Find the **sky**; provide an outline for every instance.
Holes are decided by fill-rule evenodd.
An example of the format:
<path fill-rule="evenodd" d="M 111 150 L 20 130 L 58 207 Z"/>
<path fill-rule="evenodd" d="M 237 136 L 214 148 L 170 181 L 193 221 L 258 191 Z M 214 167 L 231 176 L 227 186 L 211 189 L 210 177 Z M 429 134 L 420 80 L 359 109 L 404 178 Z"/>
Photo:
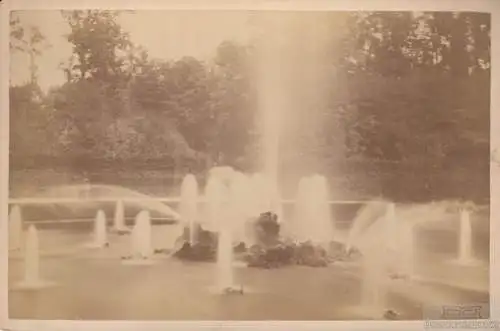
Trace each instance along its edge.
<path fill-rule="evenodd" d="M 248 11 L 138 11 L 134 13 L 123 13 L 119 20 L 123 29 L 130 34 L 132 42 L 146 49 L 152 58 L 173 59 L 185 56 L 192 56 L 202 59 L 207 59 L 214 56 L 216 48 L 223 40 L 230 40 L 245 42 L 250 38 L 251 30 L 247 20 L 250 16 Z M 49 10 L 34 10 L 32 11 L 19 11 L 14 14 L 20 19 L 22 25 L 26 27 L 31 25 L 38 26 L 51 46 L 37 59 L 39 84 L 43 90 L 47 91 L 49 87 L 62 84 L 65 78 L 63 72 L 59 67 L 60 63 L 67 60 L 71 54 L 71 45 L 63 36 L 69 32 L 69 26 L 63 19 L 59 11 Z M 16 52 L 11 54 L 10 60 L 11 84 L 18 85 L 28 81 L 29 77 L 29 60 L 27 55 Z"/>

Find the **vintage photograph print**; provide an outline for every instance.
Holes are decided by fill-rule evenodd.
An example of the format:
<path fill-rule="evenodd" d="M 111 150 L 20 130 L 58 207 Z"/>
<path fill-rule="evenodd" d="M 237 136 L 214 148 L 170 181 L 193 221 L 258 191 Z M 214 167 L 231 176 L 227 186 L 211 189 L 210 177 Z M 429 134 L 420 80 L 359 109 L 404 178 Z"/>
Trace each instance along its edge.
<path fill-rule="evenodd" d="M 490 318 L 490 13 L 457 11 L 107 10 L 14 10 L 10 12 L 8 259 L 8 318 L 17 320 L 262 321 L 336 321 L 369 320 L 422 321 L 427 319 Z"/>

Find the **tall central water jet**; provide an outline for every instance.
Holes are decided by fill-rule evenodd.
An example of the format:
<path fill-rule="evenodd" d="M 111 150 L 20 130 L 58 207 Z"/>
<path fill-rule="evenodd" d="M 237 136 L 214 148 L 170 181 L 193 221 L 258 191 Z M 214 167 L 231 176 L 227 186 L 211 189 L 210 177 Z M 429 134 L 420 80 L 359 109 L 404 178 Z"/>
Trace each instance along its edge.
<path fill-rule="evenodd" d="M 257 61 L 256 65 L 257 81 L 257 105 L 260 115 L 261 140 L 262 154 L 261 167 L 266 184 L 266 189 L 270 191 L 265 195 L 269 198 L 270 211 L 279 212 L 278 181 L 279 161 L 283 116 L 284 109 L 288 108 L 287 105 L 290 99 L 283 74 L 286 66 L 283 66 L 282 29 L 286 22 L 283 18 L 271 15 L 263 15 L 260 22 L 265 34 L 259 39 L 257 51 Z"/>
<path fill-rule="evenodd" d="M 181 185 L 180 210 L 180 214 L 181 220 L 188 226 L 189 230 L 189 241 L 192 246 L 195 242 L 196 230 L 195 223 L 198 217 L 198 184 L 196 178 L 193 174 L 189 174 L 185 176 Z"/>

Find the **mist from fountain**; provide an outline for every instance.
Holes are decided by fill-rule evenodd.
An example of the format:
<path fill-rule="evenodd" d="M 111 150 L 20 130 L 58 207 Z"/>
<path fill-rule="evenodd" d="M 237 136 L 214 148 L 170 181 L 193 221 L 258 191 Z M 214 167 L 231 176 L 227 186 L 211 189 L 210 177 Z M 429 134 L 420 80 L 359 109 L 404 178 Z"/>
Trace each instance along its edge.
<path fill-rule="evenodd" d="M 8 240 L 9 246 L 9 250 L 20 250 L 22 245 L 23 231 L 22 226 L 23 228 L 23 223 L 21 210 L 18 205 L 14 205 L 11 209 L 9 216 L 8 231 L 9 235 Z"/>
<path fill-rule="evenodd" d="M 181 191 L 179 212 L 181 221 L 187 225 L 189 229 L 189 241 L 192 246 L 196 241 L 196 229 L 195 225 L 198 219 L 198 184 L 196 178 L 193 174 L 189 174 L 184 177 L 181 186 Z"/>
<path fill-rule="evenodd" d="M 216 176 L 210 176 L 207 182 L 205 190 L 205 207 L 204 214 L 206 215 L 207 221 L 204 225 L 207 230 L 210 230 L 215 232 L 219 231 L 220 215 L 220 211 L 224 202 L 224 186 L 220 179 Z"/>
<path fill-rule="evenodd" d="M 309 241 L 316 244 L 326 244 L 330 242 L 334 239 L 334 227 L 332 221 L 328 200 L 329 200 L 327 183 L 325 178 L 319 175 L 315 175 L 310 177 L 304 177 L 299 181 L 295 205 L 292 232 L 296 240 L 303 241 Z"/>
<path fill-rule="evenodd" d="M 255 196 L 251 190 L 251 183 L 249 177 L 242 173 L 235 173 L 234 177 L 229 186 L 229 194 L 232 213 L 231 220 L 233 231 L 234 240 L 237 242 L 242 242 L 249 243 L 251 240 L 246 232 L 247 221 L 257 215 L 253 210 L 251 202 Z"/>

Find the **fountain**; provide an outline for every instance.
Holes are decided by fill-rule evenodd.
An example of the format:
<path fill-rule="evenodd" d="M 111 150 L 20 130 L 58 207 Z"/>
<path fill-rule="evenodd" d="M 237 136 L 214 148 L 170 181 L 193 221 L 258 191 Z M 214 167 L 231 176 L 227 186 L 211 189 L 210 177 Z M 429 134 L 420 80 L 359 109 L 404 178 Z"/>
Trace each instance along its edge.
<path fill-rule="evenodd" d="M 361 209 L 354 218 L 353 223 L 349 231 L 345 247 L 347 252 L 354 248 L 360 249 L 360 245 L 363 243 L 367 230 L 378 220 L 382 217 L 386 211 L 384 204 L 377 201 L 371 201 L 361 208 Z"/>
<path fill-rule="evenodd" d="M 216 283 L 216 287 L 218 291 L 223 291 L 234 288 L 233 264 L 234 260 L 233 253 L 232 230 L 228 227 L 222 227 L 219 233 L 218 241 L 217 254 L 217 259 L 216 266 L 217 270 Z"/>
<path fill-rule="evenodd" d="M 85 246 L 88 248 L 103 248 L 108 246 L 109 244 L 107 240 L 107 230 L 106 217 L 104 211 L 100 210 L 97 213 L 94 223 L 93 241 Z"/>
<path fill-rule="evenodd" d="M 387 242 L 396 240 L 392 236 L 396 235 L 395 224 L 395 216 L 394 205 L 390 204 L 383 209 L 384 205 L 378 202 L 371 202 L 364 207 L 357 215 L 351 228 L 346 246 L 347 251 L 354 247 L 362 253 L 361 268 L 361 284 L 360 305 L 349 308 L 354 314 L 364 318 L 375 319 L 381 319 L 387 311 L 387 304 L 386 299 L 388 290 L 389 272 L 389 267 L 394 264 L 394 253 L 393 246 Z M 399 264 L 399 260 L 395 263 Z"/>
<path fill-rule="evenodd" d="M 130 237 L 131 241 L 131 255 L 122 259 L 123 264 L 128 265 L 149 265 L 153 263 L 152 258 L 153 250 L 151 240 L 151 223 L 150 216 L 148 211 L 140 211 L 136 217 L 135 225 L 134 226 Z"/>
<path fill-rule="evenodd" d="M 198 218 L 198 185 L 195 176 L 191 174 L 187 174 L 183 180 L 181 185 L 180 208 L 179 206 L 180 213 L 180 217 L 181 221 L 186 223 L 189 228 L 189 241 L 192 246 L 196 241 L 195 234 L 196 229 L 195 224 Z"/>
<path fill-rule="evenodd" d="M 466 264 L 473 260 L 472 247 L 472 230 L 470 218 L 470 215 L 468 211 L 463 208 L 460 212 L 460 228 L 459 245 L 458 249 L 459 253 L 458 261 L 463 264 Z"/>
<path fill-rule="evenodd" d="M 215 287 L 211 290 L 217 294 L 228 294 L 242 291 L 234 286 L 234 265 L 233 238 L 235 230 L 244 222 L 241 220 L 245 214 L 245 209 L 241 209 L 243 201 L 242 198 L 246 198 L 245 182 L 243 177 L 236 175 L 229 180 L 222 181 L 220 177 L 213 175 L 209 178 L 206 190 L 207 203 L 206 205 L 209 216 L 209 221 L 213 230 L 218 232 L 215 279 Z"/>
<path fill-rule="evenodd" d="M 114 217 L 114 222 L 113 229 L 114 231 L 119 233 L 123 232 L 127 232 L 130 230 L 126 227 L 125 222 L 125 217 L 124 204 L 122 200 L 118 200 L 116 204 L 115 212 Z"/>
<path fill-rule="evenodd" d="M 472 225 L 470 217 L 470 213 L 467 209 L 463 208 L 460 211 L 459 229 L 458 240 L 458 255 L 456 259 L 451 262 L 464 266 L 474 266 L 480 264 L 480 260 L 476 259 L 473 253 L 472 238 Z"/>
<path fill-rule="evenodd" d="M 18 205 L 14 205 L 11 210 L 9 216 L 9 224 L 8 222 L 9 235 L 8 239 L 9 245 L 9 250 L 20 250 L 22 243 L 22 222 L 23 224 L 22 217 L 20 208 Z"/>
<path fill-rule="evenodd" d="M 56 283 L 44 281 L 40 275 L 40 261 L 39 242 L 37 229 L 33 224 L 27 230 L 24 253 L 24 279 L 20 282 L 14 285 L 14 289 L 21 290 L 30 290 L 41 289 L 47 287 L 54 286 Z"/>

